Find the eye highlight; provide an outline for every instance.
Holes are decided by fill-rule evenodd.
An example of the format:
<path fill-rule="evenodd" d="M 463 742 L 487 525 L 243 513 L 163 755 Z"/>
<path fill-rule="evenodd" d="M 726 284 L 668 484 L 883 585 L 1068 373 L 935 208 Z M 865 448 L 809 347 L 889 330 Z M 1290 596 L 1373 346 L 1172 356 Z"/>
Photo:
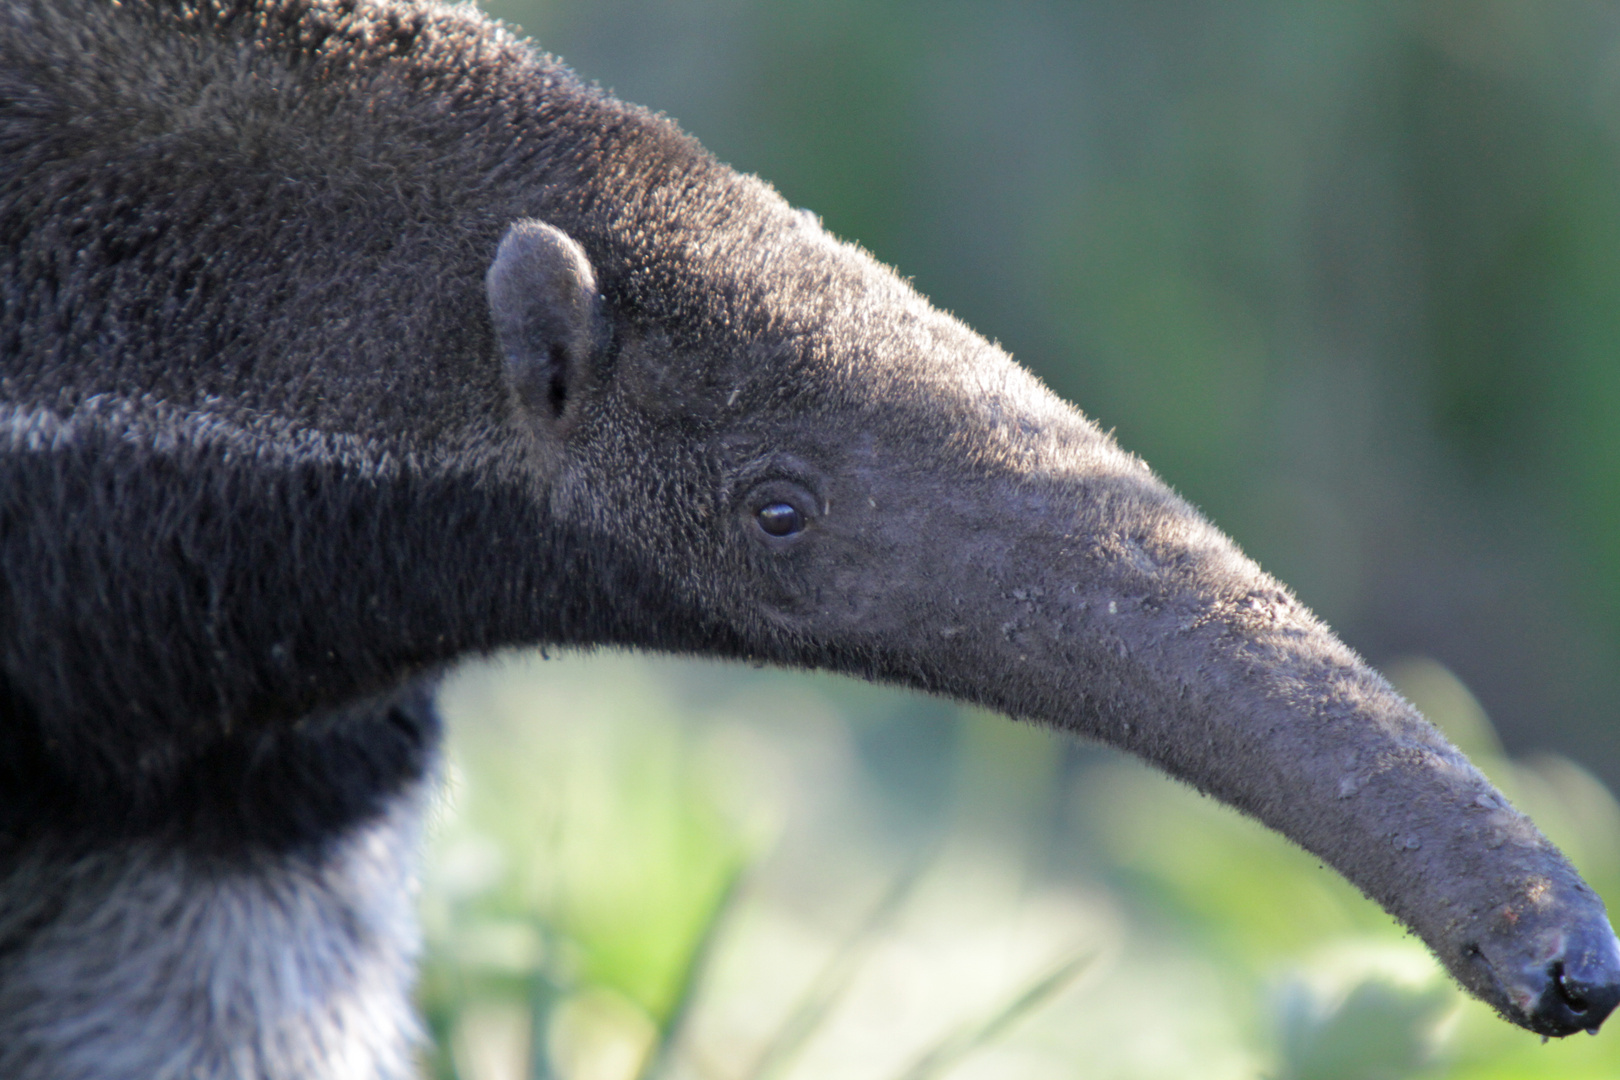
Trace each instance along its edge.
<path fill-rule="evenodd" d="M 756 512 L 756 520 L 761 530 L 768 535 L 775 537 L 787 537 L 801 532 L 805 526 L 804 515 L 789 502 L 773 502 L 760 507 Z"/>

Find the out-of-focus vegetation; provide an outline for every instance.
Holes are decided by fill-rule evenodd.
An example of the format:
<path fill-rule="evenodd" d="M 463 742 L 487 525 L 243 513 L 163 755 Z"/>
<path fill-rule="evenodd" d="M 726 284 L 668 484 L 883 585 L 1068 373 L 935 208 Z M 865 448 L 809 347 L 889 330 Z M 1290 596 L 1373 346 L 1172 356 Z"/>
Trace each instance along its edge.
<path fill-rule="evenodd" d="M 809 1080 L 1041 1080 L 1062 1077 L 1363 1080 L 1620 1076 L 1620 1041 L 1608 1036 L 1544 1045 L 1456 992 L 1423 947 L 1330 870 L 1261 827 L 1113 753 L 1072 749 L 1054 735 L 993 717 L 837 680 L 603 654 L 548 661 L 526 656 L 462 671 L 443 695 L 453 734 L 449 784 L 437 816 L 423 908 L 429 955 L 421 996 L 437 1044 L 436 1075 L 457 1080 Z M 1396 682 L 1545 827 L 1600 891 L 1620 896 L 1620 808 L 1599 781 L 1565 758 L 1510 761 L 1467 688 L 1432 660 L 1404 660 L 1390 668 Z M 938 773 L 923 784 L 904 783 L 909 749 L 933 744 Z"/>
<path fill-rule="evenodd" d="M 1150 462 L 1396 681 L 1552 834 L 1611 902 L 1620 901 L 1620 810 L 1598 779 L 1620 782 L 1620 7 L 1576 0 L 1286 4 L 1247 0 L 865 4 L 799 0 L 493 0 L 487 5 L 619 95 L 669 113 L 733 166 L 758 173 L 1019 357 Z M 1452 991 L 1423 950 L 1337 877 L 1275 837 L 1128 762 L 992 718 L 843 682 L 613 657 L 469 670 L 448 688 L 454 760 L 424 899 L 429 961 L 422 993 L 443 1078 L 756 1077 L 1592 1077 L 1620 1075 L 1620 1034 L 1542 1045 Z"/>

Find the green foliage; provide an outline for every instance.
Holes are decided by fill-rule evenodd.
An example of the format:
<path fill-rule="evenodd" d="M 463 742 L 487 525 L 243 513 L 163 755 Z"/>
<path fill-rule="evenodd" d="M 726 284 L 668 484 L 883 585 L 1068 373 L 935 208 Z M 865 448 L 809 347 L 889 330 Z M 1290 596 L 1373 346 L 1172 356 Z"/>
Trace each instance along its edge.
<path fill-rule="evenodd" d="M 456 1019 L 469 998 L 521 1006 L 519 1028 L 550 1024 L 553 1012 L 573 1004 L 583 1026 L 628 1026 L 627 1041 L 657 1037 L 678 1027 L 707 938 L 722 916 L 749 851 L 745 836 L 713 803 L 678 723 L 647 684 L 625 680 L 587 707 L 592 688 L 539 679 L 535 672 L 515 666 L 503 679 L 461 680 L 446 696 L 447 711 L 468 716 L 457 726 L 450 767 L 449 802 L 439 826 L 424 910 L 430 950 L 423 986 L 424 1005 L 441 1046 L 454 1051 Z M 534 722 L 538 701 L 563 718 L 595 713 L 577 726 L 559 720 Z"/>
<path fill-rule="evenodd" d="M 1432 1055 L 1430 1031 L 1439 1015 L 1451 1004 L 1451 995 L 1439 986 L 1416 990 L 1372 979 L 1356 985 L 1341 1004 L 1322 1013 L 1315 1012 L 1309 994 L 1297 993 L 1286 996 L 1279 1007 L 1280 1050 L 1283 1066 L 1276 1080 L 1396 1080 L 1419 1073 Z"/>

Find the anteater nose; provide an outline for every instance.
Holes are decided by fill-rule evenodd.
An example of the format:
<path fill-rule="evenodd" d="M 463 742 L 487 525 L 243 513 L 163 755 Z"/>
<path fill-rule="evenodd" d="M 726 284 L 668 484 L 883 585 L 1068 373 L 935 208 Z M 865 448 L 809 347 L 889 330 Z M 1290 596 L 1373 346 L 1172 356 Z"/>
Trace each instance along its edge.
<path fill-rule="evenodd" d="M 1544 1034 L 1562 1036 L 1582 1029 L 1594 1034 L 1620 1001 L 1620 943 L 1606 924 L 1585 929 L 1569 934 L 1561 954 L 1550 961 L 1544 970 L 1544 983 L 1530 1010 L 1530 1028 Z"/>

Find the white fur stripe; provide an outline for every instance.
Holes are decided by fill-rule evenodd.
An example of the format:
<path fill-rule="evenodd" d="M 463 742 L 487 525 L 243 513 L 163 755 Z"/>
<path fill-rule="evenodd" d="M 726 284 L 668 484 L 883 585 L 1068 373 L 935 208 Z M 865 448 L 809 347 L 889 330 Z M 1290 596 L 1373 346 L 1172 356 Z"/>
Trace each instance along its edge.
<path fill-rule="evenodd" d="M 399 797 L 386 815 L 330 845 L 324 856 L 269 855 L 231 864 L 205 860 L 145 840 L 69 859 L 59 848 L 38 845 L 0 872 L 0 1076 L 10 1080 L 403 1080 L 414 1075 L 411 1051 L 420 1038 L 409 997 L 418 938 L 413 903 L 423 799 L 420 788 Z"/>

